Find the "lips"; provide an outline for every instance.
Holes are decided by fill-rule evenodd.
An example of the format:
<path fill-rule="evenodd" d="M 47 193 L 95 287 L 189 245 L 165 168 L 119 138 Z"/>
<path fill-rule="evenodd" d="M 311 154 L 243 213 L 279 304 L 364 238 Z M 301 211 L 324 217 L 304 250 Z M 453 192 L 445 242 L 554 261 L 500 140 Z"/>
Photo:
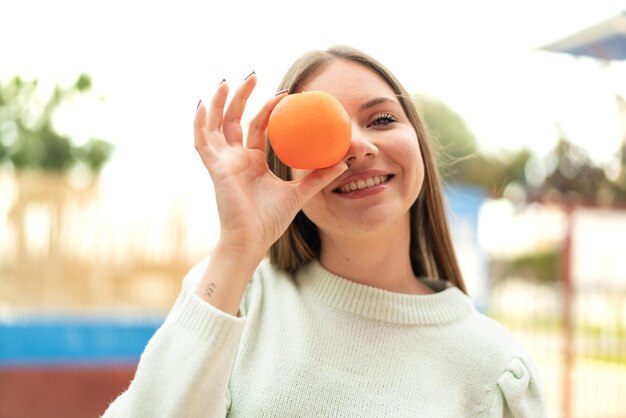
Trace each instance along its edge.
<path fill-rule="evenodd" d="M 359 176 L 359 178 L 347 179 L 343 184 L 333 190 L 338 193 L 349 193 L 354 191 L 367 189 L 389 181 L 393 176 L 389 174 L 378 174 L 380 175 Z"/>

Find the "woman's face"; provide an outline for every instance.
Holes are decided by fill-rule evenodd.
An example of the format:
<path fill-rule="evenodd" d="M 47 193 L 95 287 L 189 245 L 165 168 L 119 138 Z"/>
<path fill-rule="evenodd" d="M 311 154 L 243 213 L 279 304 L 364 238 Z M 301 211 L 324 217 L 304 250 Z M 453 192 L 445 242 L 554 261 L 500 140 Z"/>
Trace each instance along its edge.
<path fill-rule="evenodd" d="M 352 137 L 350 146 L 344 160 L 349 166 L 348 170 L 310 200 L 303 208 L 304 213 L 316 224 L 322 237 L 335 234 L 351 234 L 384 230 L 409 232 L 409 209 L 419 195 L 424 177 L 424 168 L 416 134 L 393 90 L 381 77 L 365 66 L 346 60 L 336 60 L 326 65 L 302 85 L 301 91 L 320 90 L 330 93 L 341 102 L 350 116 L 352 123 Z M 304 177 L 309 171 L 292 169 L 293 179 Z"/>

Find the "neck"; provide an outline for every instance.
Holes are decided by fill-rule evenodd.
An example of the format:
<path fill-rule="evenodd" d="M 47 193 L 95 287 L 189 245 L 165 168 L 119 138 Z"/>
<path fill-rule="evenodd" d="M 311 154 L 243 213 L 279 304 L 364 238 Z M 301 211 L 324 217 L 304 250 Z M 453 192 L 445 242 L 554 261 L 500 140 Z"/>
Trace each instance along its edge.
<path fill-rule="evenodd" d="M 382 233 L 376 233 L 357 235 L 341 235 L 341 236 L 321 234 L 322 246 L 320 256 L 320 263 L 328 270 L 337 275 L 358 283 L 398 293 L 418 294 L 431 293 L 429 288 L 416 279 L 412 269 L 409 252 L 410 244 L 410 235 L 408 225 L 397 229 L 389 229 Z"/>

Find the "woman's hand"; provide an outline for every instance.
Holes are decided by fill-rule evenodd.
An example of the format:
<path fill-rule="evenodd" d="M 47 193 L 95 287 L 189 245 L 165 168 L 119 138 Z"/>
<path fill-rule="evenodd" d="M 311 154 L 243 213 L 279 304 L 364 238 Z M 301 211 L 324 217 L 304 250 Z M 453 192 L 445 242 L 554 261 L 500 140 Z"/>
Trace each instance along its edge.
<path fill-rule="evenodd" d="M 274 175 L 270 170 L 265 159 L 265 135 L 270 113 L 287 92 L 279 94 L 268 101 L 250 123 L 245 145 L 243 141 L 243 132 L 240 124 L 247 100 L 256 84 L 256 75 L 251 74 L 235 92 L 227 109 L 224 111 L 229 89 L 227 82 L 221 83 L 208 108 L 201 103 L 196 113 L 194 126 L 195 146 L 213 181 L 220 220 L 221 232 L 218 246 L 232 249 L 241 255 L 248 254 L 264 255 L 269 248 L 282 234 L 305 203 L 334 179 L 347 169 L 346 163 L 341 162 L 334 166 L 314 171 L 302 179 L 286 182 Z"/>

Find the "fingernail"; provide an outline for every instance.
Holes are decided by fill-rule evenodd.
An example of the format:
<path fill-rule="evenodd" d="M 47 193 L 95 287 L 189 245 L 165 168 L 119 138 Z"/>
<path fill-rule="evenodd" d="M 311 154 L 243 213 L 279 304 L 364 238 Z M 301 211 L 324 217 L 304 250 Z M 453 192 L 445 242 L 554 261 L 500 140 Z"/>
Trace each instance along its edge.
<path fill-rule="evenodd" d="M 244 80 L 244 81 L 248 79 L 250 77 L 255 74 L 255 71 L 252 71 Z"/>
<path fill-rule="evenodd" d="M 226 80 L 224 77 L 219 84 L 220 85 L 225 82 L 226 82 Z"/>
<path fill-rule="evenodd" d="M 197 106 L 196 110 L 198 110 L 199 107 L 202 102 L 202 100 L 199 100 Z"/>
<path fill-rule="evenodd" d="M 289 91 L 289 89 L 284 89 L 280 91 L 275 94 L 275 97 L 283 94 Z"/>

